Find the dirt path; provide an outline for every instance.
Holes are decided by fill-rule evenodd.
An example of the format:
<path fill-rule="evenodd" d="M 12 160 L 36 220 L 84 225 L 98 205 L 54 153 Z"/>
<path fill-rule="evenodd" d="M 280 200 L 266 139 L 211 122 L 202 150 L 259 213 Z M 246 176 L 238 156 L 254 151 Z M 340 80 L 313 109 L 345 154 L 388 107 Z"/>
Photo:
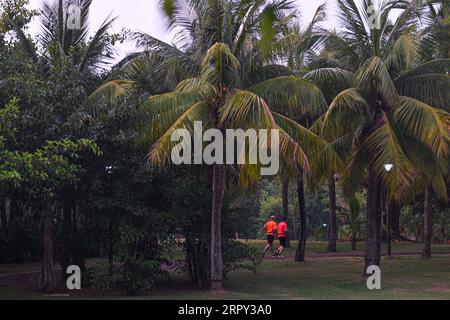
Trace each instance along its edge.
<path fill-rule="evenodd" d="M 346 258 L 353 257 L 364 258 L 365 253 L 361 251 L 356 251 L 349 253 L 318 253 L 307 255 L 306 259 L 316 259 L 337 258 Z M 395 253 L 392 253 L 392 256 L 412 256 L 421 255 L 421 252 L 399 252 Z M 263 259 L 267 261 L 288 260 L 294 257 L 266 257 Z M 433 253 L 433 255 L 450 255 L 450 253 L 446 252 L 444 253 Z M 387 257 L 387 254 L 382 254 L 382 257 Z"/>

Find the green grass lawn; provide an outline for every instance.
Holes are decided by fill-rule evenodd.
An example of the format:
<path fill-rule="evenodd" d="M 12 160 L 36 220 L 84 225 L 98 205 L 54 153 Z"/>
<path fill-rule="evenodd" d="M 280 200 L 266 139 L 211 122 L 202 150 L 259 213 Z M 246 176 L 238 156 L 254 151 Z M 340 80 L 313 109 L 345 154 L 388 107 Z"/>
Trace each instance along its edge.
<path fill-rule="evenodd" d="M 226 292 L 220 294 L 212 295 L 207 292 L 193 289 L 184 274 L 171 273 L 171 282 L 162 284 L 157 290 L 144 296 L 134 297 L 132 299 L 255 299 L 450 299 L 450 255 L 436 255 L 430 260 L 424 260 L 419 256 L 399 256 L 392 259 L 383 258 L 382 265 L 382 290 L 376 291 L 369 291 L 366 287 L 365 280 L 362 276 L 363 264 L 363 259 L 351 257 L 335 258 L 309 258 L 306 263 L 296 263 L 291 259 L 271 261 L 265 261 L 260 267 L 256 275 L 246 271 L 239 271 L 231 274 L 225 283 Z M 21 298 L 56 299 L 53 297 L 43 296 L 35 291 L 34 287 L 9 287 L 1 286 L 0 276 L 0 299 L 11 298 Z M 118 293 L 108 293 L 84 291 L 67 298 L 71 299 L 88 298 L 95 299 L 108 297 L 112 299 L 127 298 Z M 416 244 L 396 243 L 394 247 L 394 252 L 409 252 L 420 251 L 422 245 Z M 326 243 L 308 243 L 308 256 L 326 252 Z M 20 270 L 36 270 L 36 265 L 5 266 L 1 265 L 0 272 L 5 273 Z M 434 246 L 433 251 L 442 253 L 450 252 L 450 246 Z M 340 244 L 340 251 L 345 252 L 350 251 L 349 244 Z M 294 248 L 287 250 L 286 257 L 293 256 Z M 264 247 L 264 242 L 253 242 L 253 246 Z"/>

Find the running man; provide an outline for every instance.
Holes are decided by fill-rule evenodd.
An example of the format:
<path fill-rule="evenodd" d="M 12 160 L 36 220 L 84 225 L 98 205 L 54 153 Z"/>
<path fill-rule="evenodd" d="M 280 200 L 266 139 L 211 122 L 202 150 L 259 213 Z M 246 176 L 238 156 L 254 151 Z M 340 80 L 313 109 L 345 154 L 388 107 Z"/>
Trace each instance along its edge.
<path fill-rule="evenodd" d="M 286 217 L 284 217 L 281 223 L 278 224 L 277 228 L 277 232 L 278 238 L 280 242 L 280 246 L 274 255 L 275 256 L 282 257 L 282 253 L 283 253 L 285 249 L 287 244 L 286 237 L 286 232 L 288 231 L 288 227 L 287 222 L 286 222 L 288 218 Z"/>
<path fill-rule="evenodd" d="M 275 232 L 277 228 L 276 217 L 274 216 L 272 216 L 270 220 L 264 226 L 264 230 L 265 228 L 268 243 L 263 252 L 263 257 L 264 257 L 266 253 L 270 248 L 273 255 L 273 243 L 275 238 L 274 233 Z"/>

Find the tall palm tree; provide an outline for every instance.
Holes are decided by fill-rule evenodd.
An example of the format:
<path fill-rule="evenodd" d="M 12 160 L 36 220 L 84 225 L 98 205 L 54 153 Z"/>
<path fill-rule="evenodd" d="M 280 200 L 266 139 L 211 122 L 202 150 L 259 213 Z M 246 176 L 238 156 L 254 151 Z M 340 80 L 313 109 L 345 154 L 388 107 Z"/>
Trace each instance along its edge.
<path fill-rule="evenodd" d="M 323 113 L 327 106 L 321 91 L 311 82 L 291 75 L 286 67 L 275 64 L 271 54 L 271 39 L 279 36 L 286 20 L 292 13 L 292 1 L 280 0 L 271 1 L 261 0 L 253 1 L 195 0 L 181 1 L 160 1 L 169 19 L 170 25 L 178 31 L 178 38 L 182 40 L 179 47 L 171 46 L 145 34 L 137 34 L 136 38 L 147 54 L 164 58 L 159 71 L 169 86 L 175 87 L 172 92 L 151 97 L 143 106 L 143 136 L 152 145 L 149 155 L 150 162 L 159 166 L 169 165 L 172 149 L 177 146 L 171 139 L 172 134 L 180 129 L 193 130 L 195 121 L 202 121 L 204 129 L 215 128 L 222 131 L 233 128 L 278 129 L 280 133 L 280 151 L 284 158 L 288 157 L 296 161 L 306 170 L 310 169 L 309 160 L 314 154 L 327 153 L 332 157 L 332 151 L 319 137 L 300 125 L 292 119 L 306 113 Z M 222 290 L 223 273 L 221 243 L 221 214 L 226 165 L 217 162 L 212 165 L 212 188 L 213 192 L 211 222 L 211 290 Z M 234 171 L 240 173 L 239 180 L 245 186 L 259 178 L 258 166 L 243 165 L 234 167 Z M 95 94 L 101 96 L 104 92 L 100 91 Z"/>
<path fill-rule="evenodd" d="M 418 49 L 415 27 L 423 9 L 420 1 L 407 2 L 391 0 L 383 1 L 376 11 L 380 22 L 373 24 L 367 12 L 375 5 L 372 1 L 338 0 L 338 13 L 344 28 L 342 34 L 330 34 L 327 48 L 337 60 L 341 61 L 351 70 L 356 71 L 352 88 L 343 91 L 336 96 L 323 120 L 322 132 L 337 137 L 352 136 L 352 145 L 347 167 L 341 172 L 341 183 L 345 192 L 351 195 L 366 179 L 368 192 L 366 219 L 366 250 L 365 261 L 366 267 L 380 264 L 381 222 L 381 195 L 384 189 L 388 189 L 390 198 L 400 198 L 410 196 L 417 173 L 413 164 L 410 151 L 414 143 L 419 143 L 437 159 L 444 159 L 448 157 L 449 151 L 448 113 L 438 107 L 446 107 L 449 90 L 437 91 L 448 85 L 449 77 L 448 72 L 449 60 L 435 60 L 422 65 L 418 64 Z M 401 16 L 392 25 L 389 19 L 392 9 L 403 9 Z M 385 164 L 393 164 L 393 170 L 388 173 L 385 169 Z"/>

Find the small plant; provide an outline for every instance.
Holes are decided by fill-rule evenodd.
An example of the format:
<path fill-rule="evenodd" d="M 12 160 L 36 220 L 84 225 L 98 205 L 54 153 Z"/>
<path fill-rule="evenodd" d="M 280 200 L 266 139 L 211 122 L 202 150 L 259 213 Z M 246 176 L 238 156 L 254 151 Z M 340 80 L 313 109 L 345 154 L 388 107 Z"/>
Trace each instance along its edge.
<path fill-rule="evenodd" d="M 230 241 L 225 248 L 224 255 L 224 271 L 225 275 L 237 270 L 242 269 L 250 271 L 256 274 L 258 266 L 263 262 L 263 259 L 260 250 L 254 247 L 240 242 L 234 241 Z"/>

